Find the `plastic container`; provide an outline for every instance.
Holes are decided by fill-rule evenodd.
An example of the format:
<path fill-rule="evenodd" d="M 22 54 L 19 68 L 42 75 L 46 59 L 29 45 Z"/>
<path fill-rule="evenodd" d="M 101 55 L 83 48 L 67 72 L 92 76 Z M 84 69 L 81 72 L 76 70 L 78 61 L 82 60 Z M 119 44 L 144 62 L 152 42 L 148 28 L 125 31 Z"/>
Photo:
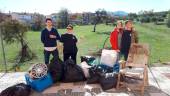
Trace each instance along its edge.
<path fill-rule="evenodd" d="M 31 79 L 28 74 L 25 74 L 26 83 L 31 86 L 31 88 L 35 90 L 36 91 L 41 92 L 52 85 L 53 83 L 52 79 L 50 74 L 48 73 L 47 75 L 41 78 L 37 79 Z"/>

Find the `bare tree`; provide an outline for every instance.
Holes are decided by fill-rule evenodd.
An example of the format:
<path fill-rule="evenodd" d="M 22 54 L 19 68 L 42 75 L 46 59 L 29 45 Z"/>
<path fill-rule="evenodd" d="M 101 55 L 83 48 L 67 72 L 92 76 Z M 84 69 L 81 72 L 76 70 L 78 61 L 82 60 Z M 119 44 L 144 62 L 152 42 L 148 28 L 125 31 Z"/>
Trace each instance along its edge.
<path fill-rule="evenodd" d="M 32 60 L 35 56 L 35 55 L 30 49 L 25 39 L 25 34 L 27 31 L 27 26 L 24 25 L 20 23 L 16 20 L 7 20 L 5 21 L 1 24 L 2 30 L 3 28 L 2 33 L 3 39 L 7 44 L 11 44 L 15 42 L 17 42 L 21 44 L 21 49 L 17 57 L 20 57 L 19 60 L 20 58 L 19 62 L 23 62 L 25 61 Z"/>
<path fill-rule="evenodd" d="M 104 23 L 102 22 L 106 21 L 107 17 L 108 17 L 107 12 L 103 9 L 98 9 L 95 13 L 94 21 L 94 25 L 93 32 L 96 32 L 96 25 L 99 23 Z"/>
<path fill-rule="evenodd" d="M 64 8 L 60 10 L 58 14 L 59 18 L 57 22 L 58 25 L 56 25 L 60 28 L 65 28 L 69 23 L 69 13 L 68 9 Z"/>

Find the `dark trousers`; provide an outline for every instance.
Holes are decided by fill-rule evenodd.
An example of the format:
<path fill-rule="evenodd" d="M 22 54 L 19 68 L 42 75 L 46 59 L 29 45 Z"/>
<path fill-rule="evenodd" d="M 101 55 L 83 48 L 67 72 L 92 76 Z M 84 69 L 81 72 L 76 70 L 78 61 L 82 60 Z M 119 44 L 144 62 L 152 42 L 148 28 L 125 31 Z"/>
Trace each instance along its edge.
<path fill-rule="evenodd" d="M 53 58 L 59 58 L 58 54 L 58 50 L 56 49 L 53 51 L 48 51 L 44 50 L 44 56 L 45 64 L 49 64 L 50 54 L 54 55 L 53 56 Z"/>
<path fill-rule="evenodd" d="M 77 52 L 73 53 L 64 53 L 63 60 L 65 61 L 71 57 L 71 58 L 75 63 L 76 65 L 77 63 L 76 59 L 77 55 Z"/>
<path fill-rule="evenodd" d="M 124 56 L 124 60 L 127 61 L 128 56 L 129 52 L 124 52 L 120 54 Z"/>

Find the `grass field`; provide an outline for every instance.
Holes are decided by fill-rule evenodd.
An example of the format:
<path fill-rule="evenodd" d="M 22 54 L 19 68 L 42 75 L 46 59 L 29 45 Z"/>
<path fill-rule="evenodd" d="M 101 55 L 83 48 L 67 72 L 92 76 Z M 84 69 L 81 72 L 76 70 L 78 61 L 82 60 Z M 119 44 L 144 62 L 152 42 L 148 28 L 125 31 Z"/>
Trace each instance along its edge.
<path fill-rule="evenodd" d="M 139 42 L 145 43 L 149 43 L 151 48 L 151 54 L 150 58 L 151 64 L 153 64 L 157 62 L 166 62 L 170 61 L 170 54 L 169 56 L 170 50 L 170 29 L 169 29 L 164 25 L 156 25 L 149 23 L 151 24 L 135 24 L 135 27 L 138 32 L 139 36 Z M 82 26 L 76 26 L 74 27 L 75 33 L 78 38 L 78 49 L 79 49 L 77 58 L 79 63 L 80 61 L 80 56 L 83 55 L 87 55 L 91 53 L 91 52 L 95 52 L 102 48 L 104 40 L 109 36 L 108 34 L 113 30 L 113 26 L 108 26 L 101 24 L 102 25 L 97 25 L 97 32 L 92 32 L 93 27 L 92 25 Z M 30 31 L 28 32 L 27 33 L 27 39 L 29 43 L 31 50 L 36 53 L 37 57 L 37 58 L 31 61 L 21 64 L 21 71 L 24 71 L 28 69 L 31 65 L 32 64 L 38 62 L 43 62 L 43 47 L 40 41 L 40 32 L 34 32 Z M 5 49 L 7 61 L 8 69 L 11 68 L 12 65 L 14 65 L 14 58 L 16 57 L 18 50 L 19 52 L 20 45 L 16 43 L 15 44 L 9 45 L 5 45 Z M 2 54 L 2 51 L 0 51 L 0 71 L 3 71 L 4 69 Z M 65 32 L 67 30 L 63 29 L 58 29 L 59 33 L 61 34 Z M 62 50 L 60 50 L 60 57 L 62 57 Z M 109 40 L 108 40 L 106 45 L 109 46 Z"/>

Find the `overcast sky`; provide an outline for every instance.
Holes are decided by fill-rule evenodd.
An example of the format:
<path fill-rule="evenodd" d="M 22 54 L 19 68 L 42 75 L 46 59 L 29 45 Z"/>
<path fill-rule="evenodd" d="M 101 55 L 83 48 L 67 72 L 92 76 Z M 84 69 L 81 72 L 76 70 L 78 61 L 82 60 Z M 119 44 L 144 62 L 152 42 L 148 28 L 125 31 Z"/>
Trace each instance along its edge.
<path fill-rule="evenodd" d="M 149 10 L 153 9 L 155 12 L 160 11 L 166 11 L 170 9 L 170 0 L 0 0 L 0 10 L 3 12 L 10 12 L 8 11 L 15 12 L 27 12 L 32 13 L 37 12 L 46 15 L 48 15 L 52 13 L 57 13 L 61 8 L 65 8 L 69 9 L 72 13 L 79 12 L 96 12 L 94 11 L 100 8 L 103 8 L 108 11 L 119 11 L 134 12 L 138 12 L 141 10 Z"/>

